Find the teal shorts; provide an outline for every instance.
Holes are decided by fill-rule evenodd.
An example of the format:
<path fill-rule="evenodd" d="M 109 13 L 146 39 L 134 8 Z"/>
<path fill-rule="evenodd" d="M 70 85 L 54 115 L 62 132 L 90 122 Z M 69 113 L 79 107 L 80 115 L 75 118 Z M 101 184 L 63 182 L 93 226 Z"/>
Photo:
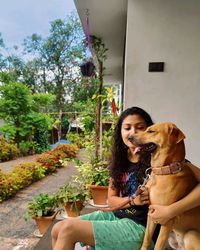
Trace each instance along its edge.
<path fill-rule="evenodd" d="M 95 244 L 92 248 L 92 250 L 140 250 L 143 240 L 145 231 L 145 227 L 141 225 L 136 223 L 132 220 L 127 218 L 121 219 L 117 218 L 112 212 L 107 212 L 97 211 L 92 213 L 80 216 L 80 219 L 85 220 L 91 221 L 93 225 Z M 149 249 L 149 250 L 153 249 L 154 243 L 153 245 L 153 241 Z M 85 243 L 81 243 L 82 246 L 85 246 Z"/>

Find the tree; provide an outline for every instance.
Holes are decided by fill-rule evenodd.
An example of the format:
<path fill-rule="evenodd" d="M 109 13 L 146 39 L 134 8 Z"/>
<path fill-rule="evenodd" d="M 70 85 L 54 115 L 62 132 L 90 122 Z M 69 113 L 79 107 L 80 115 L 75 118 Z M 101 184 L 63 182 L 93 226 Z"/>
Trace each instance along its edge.
<path fill-rule="evenodd" d="M 0 70 L 2 70 L 5 66 L 6 65 L 5 56 L 3 55 L 3 51 L 5 48 L 5 46 L 1 32 L 0 33 Z"/>
<path fill-rule="evenodd" d="M 97 99 L 96 114 L 96 118 L 95 137 L 95 153 L 96 157 L 101 157 L 102 151 L 101 153 L 100 147 L 101 145 L 100 144 L 102 141 L 102 133 L 101 128 L 102 130 L 101 123 L 101 118 L 102 104 L 103 84 L 103 76 L 104 66 L 103 64 L 107 57 L 106 53 L 108 49 L 106 48 L 104 43 L 103 43 L 102 39 L 95 36 L 91 36 L 91 44 L 95 54 L 97 58 L 98 66 L 98 90 Z"/>
<path fill-rule="evenodd" d="M 34 142 L 37 146 L 38 152 L 40 152 L 48 148 L 48 129 L 50 129 L 51 119 L 47 115 L 41 112 L 48 111 L 47 107 L 50 106 L 54 98 L 54 96 L 47 94 L 35 94 L 33 95 L 29 87 L 28 87 L 22 83 L 16 82 L 8 82 L 1 85 L 0 88 L 0 118 L 3 118 L 5 122 L 5 126 L 1 130 L 7 135 L 6 133 L 14 135 L 14 140 L 20 148 L 20 143 L 26 142 L 26 148 L 28 144 Z M 12 133 L 9 131 L 12 130 Z"/>
<path fill-rule="evenodd" d="M 20 138 L 20 129 L 24 116 L 28 115 L 28 114 L 31 110 L 32 99 L 31 98 L 31 93 L 30 89 L 23 84 L 22 83 L 14 82 L 15 83 L 10 83 L 0 86 L 0 93 L 1 97 L 0 102 L 0 117 L 4 119 L 5 121 L 14 125 L 16 129 L 15 141 L 19 146 Z"/>
<path fill-rule="evenodd" d="M 82 30 L 80 22 L 76 14 L 71 14 L 68 18 L 64 20 L 58 19 L 51 23 L 50 34 L 45 40 L 40 35 L 34 34 L 30 37 L 24 40 L 25 51 L 37 57 L 37 59 L 40 63 L 40 72 L 44 73 L 44 78 L 43 84 L 52 86 L 48 90 L 56 94 L 56 105 L 58 110 L 63 110 L 66 102 L 66 98 L 72 95 L 74 87 L 77 77 L 79 73 L 77 66 L 77 64 L 83 55 L 84 47 L 83 40 L 84 34 Z"/>

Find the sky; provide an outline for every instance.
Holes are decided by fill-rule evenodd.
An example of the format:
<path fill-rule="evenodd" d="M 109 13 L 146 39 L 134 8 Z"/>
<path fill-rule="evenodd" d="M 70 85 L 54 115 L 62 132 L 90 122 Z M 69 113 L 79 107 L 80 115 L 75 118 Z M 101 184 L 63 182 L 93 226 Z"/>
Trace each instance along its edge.
<path fill-rule="evenodd" d="M 64 18 L 73 10 L 75 10 L 75 8 L 73 0 L 0 0 L 0 31 L 2 35 L 6 47 L 11 47 L 15 45 L 20 46 L 25 38 L 35 33 L 44 37 L 48 35 L 49 30 L 50 26 L 50 22 L 56 19 L 60 18 Z"/>

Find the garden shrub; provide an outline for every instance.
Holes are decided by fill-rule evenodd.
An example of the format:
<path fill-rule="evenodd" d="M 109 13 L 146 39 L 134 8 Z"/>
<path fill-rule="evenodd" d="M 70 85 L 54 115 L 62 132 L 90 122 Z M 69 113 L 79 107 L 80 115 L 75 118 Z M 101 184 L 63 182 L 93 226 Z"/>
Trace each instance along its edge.
<path fill-rule="evenodd" d="M 45 114 L 37 114 L 37 115 L 35 119 L 34 126 L 34 140 L 37 144 L 36 151 L 37 153 L 41 153 L 45 151 L 50 149 L 49 138 L 49 132 L 50 126 L 52 122 L 51 118 L 47 115 Z"/>
<path fill-rule="evenodd" d="M 75 144 L 61 144 L 57 146 L 54 150 L 55 154 L 57 151 L 61 151 L 65 153 L 65 158 L 71 158 L 75 157 L 78 150 L 79 149 L 77 145 Z"/>
<path fill-rule="evenodd" d="M 24 119 L 22 125 L 21 123 L 20 133 L 22 145 L 23 146 L 24 141 L 28 143 L 30 143 L 30 153 L 31 151 L 32 146 L 34 146 L 33 148 L 36 153 L 41 153 L 50 149 L 50 146 L 48 140 L 49 136 L 48 131 L 50 129 L 52 120 L 51 119 L 48 115 L 35 112 L 30 112 Z M 24 152 L 23 148 L 22 149 Z"/>
<path fill-rule="evenodd" d="M 36 181 L 44 177 L 45 175 L 45 167 L 40 164 L 41 163 L 35 162 L 26 162 L 28 163 L 23 163 L 15 167 L 13 171 L 12 170 L 12 174 L 15 173 L 22 173 L 22 176 L 27 176 L 31 181 L 32 182 Z"/>
<path fill-rule="evenodd" d="M 58 146 L 53 150 L 52 151 L 48 151 L 42 154 L 37 158 L 37 162 L 41 163 L 46 169 L 46 173 L 51 173 L 56 171 L 56 168 L 58 168 L 62 167 L 61 161 L 60 160 L 64 158 L 72 158 L 76 156 L 76 152 L 78 151 L 78 147 L 77 146 L 72 144 L 68 145 L 64 144 L 62 144 Z"/>
<path fill-rule="evenodd" d="M 54 150 L 52 154 L 56 157 L 58 158 L 59 162 L 60 163 L 60 160 L 66 158 L 67 156 L 67 154 L 61 150 Z M 61 165 L 59 164 L 58 163 L 57 167 L 61 167 Z"/>
<path fill-rule="evenodd" d="M 17 192 L 19 190 L 44 177 L 47 174 L 55 172 L 57 167 L 62 167 L 61 159 L 69 157 L 75 157 L 76 153 L 78 149 L 76 145 L 66 145 L 62 144 L 64 145 L 59 145 L 56 149 L 43 153 L 39 156 L 35 162 L 23 163 L 15 167 L 12 172 L 8 173 L 3 173 L 0 169 L 0 202 L 9 198 L 10 197 L 14 196 Z"/>
<path fill-rule="evenodd" d="M 40 164 L 46 168 L 46 173 L 52 173 L 56 171 L 56 168 L 61 167 L 61 163 L 58 161 L 60 160 L 59 156 L 54 155 L 53 152 L 49 151 L 44 153 L 43 153 L 38 157 L 36 161 L 40 163 Z"/>
<path fill-rule="evenodd" d="M 78 133 L 68 132 L 66 136 L 67 137 L 67 141 L 68 140 L 72 143 L 77 145 L 79 148 L 83 148 L 85 146 L 86 136 L 84 133 L 79 133 L 81 134 Z"/>
<path fill-rule="evenodd" d="M 45 168 L 43 167 L 38 163 L 34 162 L 29 162 L 31 163 L 23 163 L 15 167 L 13 171 L 10 173 L 6 174 L 1 171 L 0 172 L 0 202 L 9 198 L 10 197 L 14 196 L 17 192 L 19 190 L 30 185 L 31 183 L 40 179 L 44 177 L 45 175 Z"/>
<path fill-rule="evenodd" d="M 17 157 L 18 155 L 19 157 L 19 150 L 16 145 L 12 143 L 8 143 L 6 139 L 5 138 L 1 136 L 0 139 L 0 161 L 5 161 L 13 159 Z"/>
<path fill-rule="evenodd" d="M 30 141 L 21 141 L 19 144 L 19 148 L 20 152 L 23 156 L 32 155 L 36 153 L 37 143 L 33 141 L 29 142 Z"/>
<path fill-rule="evenodd" d="M 1 202 L 7 198 L 7 193 L 9 192 L 8 187 L 8 179 L 5 173 L 4 174 L 0 168 L 0 202 Z"/>
<path fill-rule="evenodd" d="M 13 188 L 17 191 L 22 188 L 28 186 L 33 182 L 40 179 L 45 176 L 45 168 L 38 163 L 34 162 L 28 162 L 30 163 L 26 163 L 20 164 L 21 165 L 15 167 L 14 170 L 10 173 L 10 177 L 12 181 L 13 179 Z"/>

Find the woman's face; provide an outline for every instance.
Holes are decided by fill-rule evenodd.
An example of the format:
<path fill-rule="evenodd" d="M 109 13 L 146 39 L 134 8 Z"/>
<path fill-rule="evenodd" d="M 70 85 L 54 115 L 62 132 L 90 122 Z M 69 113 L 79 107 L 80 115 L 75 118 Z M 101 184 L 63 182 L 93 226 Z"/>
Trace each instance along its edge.
<path fill-rule="evenodd" d="M 133 136 L 138 133 L 145 130 L 147 127 L 145 120 L 139 115 L 135 114 L 134 115 L 130 115 L 125 118 L 122 123 L 121 129 L 121 133 L 122 139 L 124 143 L 128 148 L 133 149 L 136 147 L 127 139 L 131 136 Z"/>

